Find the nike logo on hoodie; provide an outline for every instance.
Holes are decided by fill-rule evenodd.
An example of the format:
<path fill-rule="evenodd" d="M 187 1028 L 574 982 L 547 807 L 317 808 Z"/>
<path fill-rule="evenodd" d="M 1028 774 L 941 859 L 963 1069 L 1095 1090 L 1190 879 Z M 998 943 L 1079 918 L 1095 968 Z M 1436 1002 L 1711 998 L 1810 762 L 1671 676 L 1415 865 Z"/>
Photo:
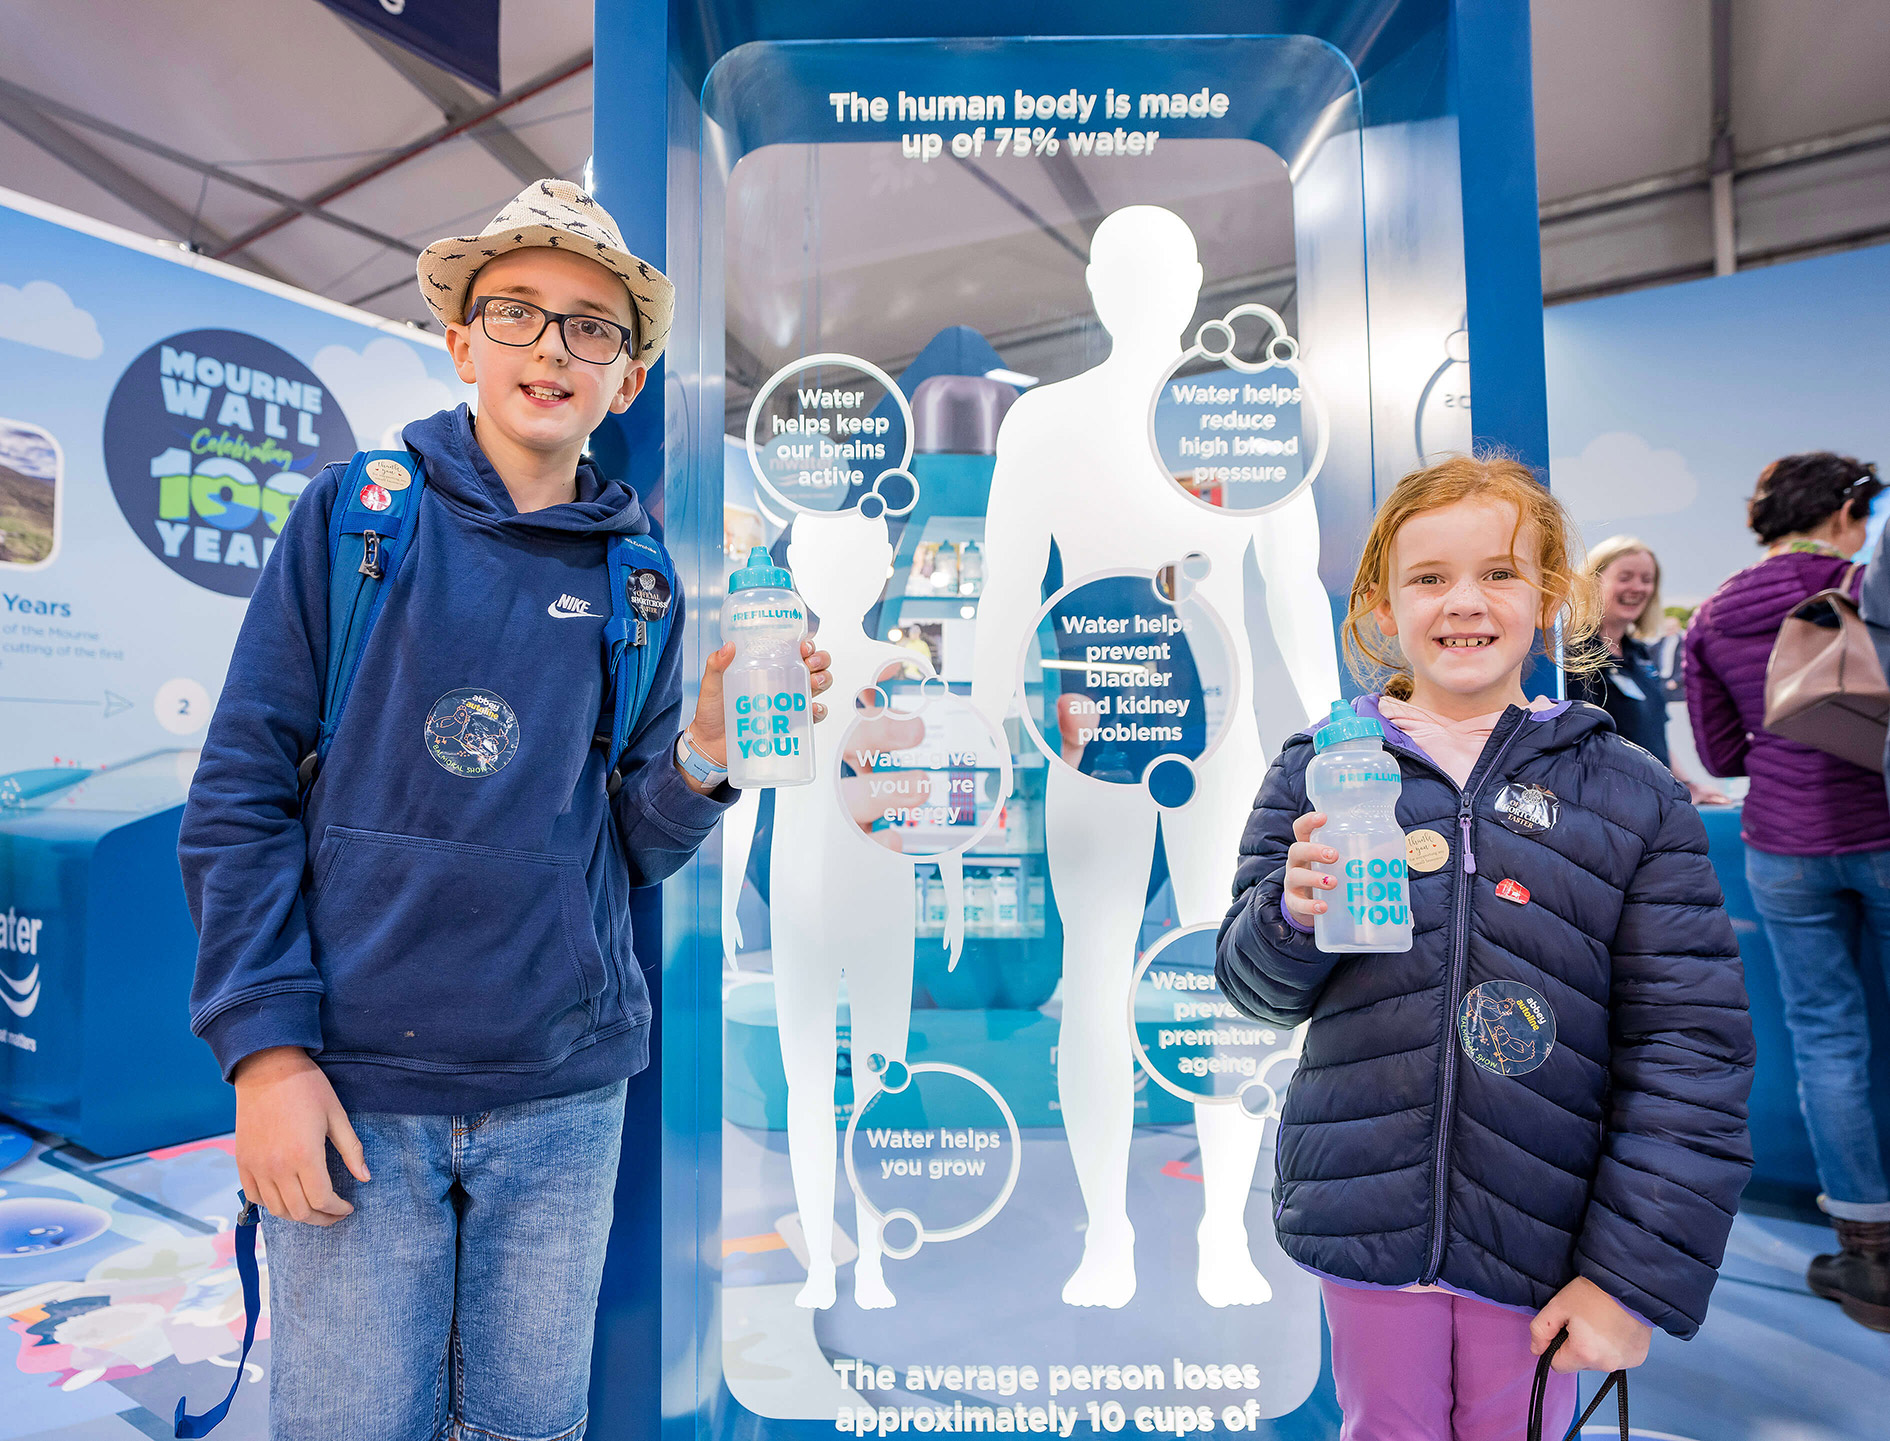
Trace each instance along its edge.
<path fill-rule="evenodd" d="M 547 607 L 548 614 L 555 618 L 569 618 L 595 615 L 588 601 L 573 596 L 567 593 L 561 595 Z"/>

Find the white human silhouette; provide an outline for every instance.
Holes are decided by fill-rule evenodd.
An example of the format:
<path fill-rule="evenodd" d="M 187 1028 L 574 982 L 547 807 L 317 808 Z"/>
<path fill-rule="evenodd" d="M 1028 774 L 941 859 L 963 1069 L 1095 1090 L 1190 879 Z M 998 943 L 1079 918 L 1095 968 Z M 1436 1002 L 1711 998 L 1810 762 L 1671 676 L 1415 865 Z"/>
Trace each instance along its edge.
<path fill-rule="evenodd" d="M 836 1017 L 843 974 L 849 1008 L 853 1107 L 862 1111 L 879 1091 L 882 1071 L 907 1059 L 916 927 L 913 861 L 895 850 L 862 843 L 858 824 L 843 806 L 835 781 L 857 696 L 899 669 L 931 669 L 911 651 L 875 639 L 861 628 L 885 584 L 892 558 L 885 520 L 849 512 L 799 515 L 786 556 L 796 589 L 819 620 L 819 643 L 832 657 L 834 716 L 814 729 L 816 780 L 812 785 L 776 790 L 772 835 L 770 905 L 773 987 L 787 1090 L 788 1145 L 792 1183 L 808 1255 L 808 1280 L 795 1300 L 803 1307 L 825 1309 L 836 1300 L 836 1267 L 832 1252 L 837 1150 L 834 1092 L 837 1050 Z M 724 945 L 732 965 L 740 934 L 736 911 L 755 831 L 759 791 L 747 791 L 724 819 L 722 898 Z M 865 1310 L 896 1304 L 884 1278 L 881 1227 L 873 1212 L 855 1198 L 858 1242 L 853 1298 Z M 956 856 L 938 857 L 949 897 L 946 945 L 955 963 L 962 940 L 962 865 Z M 910 730 L 888 746 L 914 744 L 922 733 L 918 723 L 889 716 L 886 724 Z"/>
<path fill-rule="evenodd" d="M 973 698 L 994 722 L 1011 707 L 1053 539 L 1066 581 L 1110 571 L 1152 571 L 1196 554 L 1210 563 L 1196 593 L 1216 609 L 1234 639 L 1228 732 L 1213 754 L 1199 763 L 1194 799 L 1159 816 L 1181 925 L 1218 921 L 1228 904 L 1242 830 L 1266 764 L 1256 720 L 1243 591 L 1244 556 L 1251 544 L 1266 585 L 1266 613 L 1297 694 L 1268 698 L 1292 709 L 1295 723 L 1324 710 L 1340 694 L 1331 613 L 1318 573 L 1319 529 L 1311 489 L 1263 516 L 1213 515 L 1185 496 L 1160 468 L 1147 435 L 1151 399 L 1182 351 L 1180 336 L 1195 310 L 1203 275 L 1193 235 L 1179 216 L 1157 206 L 1131 206 L 1110 214 L 1095 231 L 1086 276 L 1099 318 L 1114 342 L 1107 360 L 1074 378 L 1029 391 L 1012 407 L 1000 431 L 985 530 L 985 580 L 976 636 Z M 1134 1098 L 1133 1058 L 1125 1019 L 1159 810 L 1143 787 L 1100 781 L 1053 762 L 1047 779 L 1045 833 L 1048 865 L 1064 932 L 1058 1082 L 1062 1114 L 1088 1220 L 1081 1262 L 1061 1293 L 1067 1304 L 1121 1307 L 1135 1292 L 1134 1234 L 1125 1205 Z M 1264 1303 L 1273 1291 L 1252 1260 L 1244 1217 L 1265 1127 L 1238 1106 L 1207 1103 L 1194 1108 L 1206 1199 L 1198 1234 L 1198 1292 L 1212 1306 Z"/>

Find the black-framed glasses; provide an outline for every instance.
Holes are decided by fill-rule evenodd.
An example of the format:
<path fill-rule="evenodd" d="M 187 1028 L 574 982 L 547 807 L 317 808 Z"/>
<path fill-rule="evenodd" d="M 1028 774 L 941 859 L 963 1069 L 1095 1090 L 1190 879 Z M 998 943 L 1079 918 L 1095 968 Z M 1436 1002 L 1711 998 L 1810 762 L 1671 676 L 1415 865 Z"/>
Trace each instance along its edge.
<path fill-rule="evenodd" d="M 489 340 L 515 348 L 535 345 L 549 325 L 558 323 L 565 348 L 574 359 L 597 365 L 609 364 L 626 348 L 634 350 L 634 334 L 628 327 L 593 314 L 560 314 L 511 296 L 482 296 L 474 300 L 467 322 L 477 318 Z"/>

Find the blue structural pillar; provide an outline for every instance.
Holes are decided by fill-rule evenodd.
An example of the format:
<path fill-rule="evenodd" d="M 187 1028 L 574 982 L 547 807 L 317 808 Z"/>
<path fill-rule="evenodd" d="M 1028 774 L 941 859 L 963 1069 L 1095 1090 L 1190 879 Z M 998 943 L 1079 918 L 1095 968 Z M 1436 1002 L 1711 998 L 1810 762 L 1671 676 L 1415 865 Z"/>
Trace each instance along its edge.
<path fill-rule="evenodd" d="M 651 1024 L 650 1066 L 630 1082 L 613 1224 L 595 1335 L 588 1435 L 595 1441 L 645 1441 L 659 1430 L 662 1239 L 661 1024 Z M 607 76 L 599 72 L 594 94 L 594 184 L 598 198 L 619 224 L 628 250 L 660 268 L 666 267 L 668 11 L 662 0 L 600 0 L 595 26 L 601 48 L 605 30 L 636 40 L 615 46 Z M 658 360 L 639 399 L 618 425 L 624 478 L 646 497 L 662 476 L 664 365 Z M 661 907 L 658 889 L 634 892 L 632 906 L 636 950 L 661 1015 Z"/>
<path fill-rule="evenodd" d="M 1466 309 L 1473 393 L 1472 422 L 1476 444 L 1502 444 L 1530 465 L 1546 467 L 1549 462 L 1537 182 L 1535 161 L 1529 7 L 1514 0 L 1452 0 L 1449 78 L 1452 106 L 1458 118 L 1462 192 Z"/>
<path fill-rule="evenodd" d="M 594 182 L 598 199 L 617 221 L 629 250 L 658 268 L 667 269 L 667 139 L 668 9 L 663 0 L 598 0 L 594 29 L 597 49 L 604 49 L 608 36 L 635 38 L 610 46 L 610 64 L 594 67 Z M 628 480 L 642 493 L 661 479 L 664 426 L 664 364 L 660 359 L 649 375 L 643 394 L 621 421 L 621 432 L 629 448 Z"/>

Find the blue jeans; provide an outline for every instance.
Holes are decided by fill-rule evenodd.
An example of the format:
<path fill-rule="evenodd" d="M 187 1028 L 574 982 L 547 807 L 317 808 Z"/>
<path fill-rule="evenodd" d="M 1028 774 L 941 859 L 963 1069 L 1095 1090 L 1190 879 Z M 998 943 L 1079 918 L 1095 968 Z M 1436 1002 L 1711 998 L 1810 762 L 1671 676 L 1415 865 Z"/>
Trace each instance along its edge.
<path fill-rule="evenodd" d="M 1890 968 L 1890 850 L 1823 856 L 1781 856 L 1747 847 L 1746 877 L 1773 951 L 1798 1073 L 1800 1099 L 1823 1191 L 1819 1204 L 1835 1218 L 1863 1221 L 1890 1221 L 1890 1196 L 1870 1094 L 1869 1061 L 1871 1043 L 1860 971 L 1864 926 L 1878 938 L 1878 958 Z"/>
<path fill-rule="evenodd" d="M 270 1434 L 274 1441 L 576 1441 L 585 1433 L 593 1322 L 612 1211 L 624 1110 L 624 1081 L 589 1092 L 464 1116 L 352 1115 L 373 1181 L 357 1183 L 330 1149 L 330 1170 L 337 1191 L 357 1209 L 326 1229 L 264 1215 L 271 1322 Z"/>

